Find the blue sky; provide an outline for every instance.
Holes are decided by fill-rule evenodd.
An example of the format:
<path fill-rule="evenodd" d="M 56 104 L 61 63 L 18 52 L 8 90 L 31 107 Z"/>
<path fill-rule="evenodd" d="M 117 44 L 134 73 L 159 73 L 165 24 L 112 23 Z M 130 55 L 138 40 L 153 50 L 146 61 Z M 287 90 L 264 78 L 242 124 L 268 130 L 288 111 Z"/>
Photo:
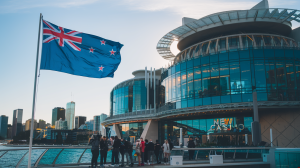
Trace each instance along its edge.
<path fill-rule="evenodd" d="M 138 69 L 142 69 L 146 66 L 155 68 L 159 68 L 166 65 L 168 62 L 160 57 L 156 50 L 156 44 L 163 35 L 175 28 L 181 25 L 181 21 L 182 17 L 191 17 L 197 19 L 210 14 L 223 11 L 241 9 L 249 9 L 261 0 L 250 0 L 246 1 L 238 0 L 184 0 L 111 0 L 107 1 L 101 0 L 53 0 L 49 1 L 33 0 L 0 0 L 0 19 L 1 23 L 0 30 L 0 71 L 1 75 L 0 100 L 0 115 L 5 115 L 9 116 L 9 123 L 12 123 L 12 114 L 14 109 L 20 108 L 24 109 L 23 122 L 31 117 L 34 76 L 37 41 L 38 29 L 39 13 L 43 14 L 45 20 L 66 28 L 100 36 L 124 44 L 124 46 L 121 51 L 122 61 L 113 78 L 96 79 L 70 75 L 53 71 L 49 71 L 41 70 L 38 89 L 35 119 L 43 119 L 50 123 L 52 115 L 52 109 L 55 107 L 66 107 L 66 103 L 72 100 L 76 102 L 75 111 L 75 115 L 87 116 L 88 121 L 95 115 L 103 113 L 109 114 L 109 98 L 111 89 L 117 84 L 125 80 L 133 77 L 132 72 Z M 294 0 L 269 0 L 270 8 L 283 8 L 300 9 L 300 1 Z M 300 24 L 294 24 L 293 28 L 300 26 Z"/>

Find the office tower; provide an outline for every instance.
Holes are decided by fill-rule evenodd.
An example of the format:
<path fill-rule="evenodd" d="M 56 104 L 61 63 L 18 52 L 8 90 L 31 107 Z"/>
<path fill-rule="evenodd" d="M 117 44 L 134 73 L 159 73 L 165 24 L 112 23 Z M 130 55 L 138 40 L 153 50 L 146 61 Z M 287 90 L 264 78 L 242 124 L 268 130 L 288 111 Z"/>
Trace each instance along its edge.
<path fill-rule="evenodd" d="M 65 120 L 66 120 L 68 125 L 68 129 L 74 129 L 75 127 L 74 123 L 75 117 L 75 102 L 71 101 L 72 102 L 67 103 L 66 113 L 65 116 Z"/>
<path fill-rule="evenodd" d="M 7 129 L 7 139 L 12 139 L 12 125 L 10 124 L 8 124 Z"/>
<path fill-rule="evenodd" d="M 75 116 L 75 128 L 77 129 L 83 124 L 85 124 L 86 118 L 85 116 Z"/>
<path fill-rule="evenodd" d="M 7 134 L 8 120 L 8 116 L 2 115 L 0 117 L 0 136 L 5 139 L 7 139 Z"/>
<path fill-rule="evenodd" d="M 68 128 L 68 126 L 67 121 L 62 121 L 64 120 L 60 119 L 59 120 L 55 122 L 55 129 L 60 130 L 67 130 Z"/>
<path fill-rule="evenodd" d="M 107 118 L 107 114 L 102 113 L 100 116 L 100 124 Z"/>
<path fill-rule="evenodd" d="M 12 136 L 16 136 L 18 133 L 22 131 L 22 123 L 23 109 L 17 109 L 13 111 L 12 127 Z"/>
<path fill-rule="evenodd" d="M 40 119 L 38 124 L 38 128 L 45 129 L 46 127 L 46 121 L 45 121 L 41 119 Z"/>
<path fill-rule="evenodd" d="M 27 119 L 29 120 L 26 120 L 25 127 L 25 131 L 29 131 L 31 127 L 31 119 Z M 38 129 L 37 128 L 37 122 L 38 121 L 34 120 L 34 130 Z"/>
<path fill-rule="evenodd" d="M 56 121 L 60 119 L 61 117 L 63 121 L 64 119 L 65 121 L 65 109 L 60 107 L 55 107 L 52 111 L 52 123 L 50 123 L 54 126 Z"/>
<path fill-rule="evenodd" d="M 25 123 L 22 123 L 22 130 L 24 133 L 25 129 Z"/>
<path fill-rule="evenodd" d="M 98 116 L 94 116 L 94 122 L 93 131 L 100 131 L 100 115 Z"/>

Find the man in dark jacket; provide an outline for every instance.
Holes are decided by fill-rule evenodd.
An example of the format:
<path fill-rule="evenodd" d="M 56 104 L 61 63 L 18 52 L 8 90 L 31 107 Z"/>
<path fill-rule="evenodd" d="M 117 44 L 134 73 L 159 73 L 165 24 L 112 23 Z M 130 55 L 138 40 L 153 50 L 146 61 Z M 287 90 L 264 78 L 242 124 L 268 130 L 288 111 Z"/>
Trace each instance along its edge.
<path fill-rule="evenodd" d="M 116 135 L 114 141 L 113 145 L 112 158 L 113 158 L 112 161 L 112 165 L 116 164 L 119 165 L 119 155 L 121 143 L 120 138 L 119 140 L 117 136 Z"/>
<path fill-rule="evenodd" d="M 99 156 L 99 135 L 92 135 L 91 139 L 90 140 L 89 145 L 93 145 L 92 146 L 91 150 L 92 154 L 91 167 L 93 168 L 95 164 L 95 167 L 97 167 L 97 160 Z"/>
<path fill-rule="evenodd" d="M 158 140 L 156 140 L 156 142 L 154 146 L 154 152 L 156 156 L 157 164 L 158 164 L 162 163 L 160 161 L 159 154 L 160 156 L 161 145 L 160 145 Z"/>
<path fill-rule="evenodd" d="M 129 137 L 126 141 L 124 138 L 125 143 L 124 141 L 125 145 L 125 153 L 127 160 L 127 164 L 128 166 L 133 167 L 133 158 L 132 154 L 133 150 L 133 146 L 131 142 L 130 143 L 130 139 Z M 129 161 L 131 161 L 131 164 L 129 165 Z"/>
<path fill-rule="evenodd" d="M 120 152 L 120 153 L 122 157 L 122 161 L 120 162 L 122 162 L 121 167 L 124 167 L 124 161 L 125 147 L 125 142 L 123 138 L 121 138 Z"/>
<path fill-rule="evenodd" d="M 195 148 L 195 144 L 192 137 L 191 136 L 188 142 L 188 148 Z M 189 160 L 193 160 L 194 152 L 194 150 L 189 150 Z"/>
<path fill-rule="evenodd" d="M 144 158 L 144 162 L 147 162 L 146 165 L 148 162 L 148 141 L 149 140 L 145 139 L 145 145 Z"/>
<path fill-rule="evenodd" d="M 150 165 L 150 159 L 152 156 L 152 164 L 153 166 L 154 154 L 154 142 L 153 144 L 152 139 L 150 139 L 150 142 L 148 144 L 148 165 Z"/>
<path fill-rule="evenodd" d="M 105 166 L 102 164 L 106 164 L 106 160 L 108 148 L 108 143 L 105 136 L 104 135 L 100 142 L 100 156 L 101 154 L 100 159 L 100 166 Z"/>

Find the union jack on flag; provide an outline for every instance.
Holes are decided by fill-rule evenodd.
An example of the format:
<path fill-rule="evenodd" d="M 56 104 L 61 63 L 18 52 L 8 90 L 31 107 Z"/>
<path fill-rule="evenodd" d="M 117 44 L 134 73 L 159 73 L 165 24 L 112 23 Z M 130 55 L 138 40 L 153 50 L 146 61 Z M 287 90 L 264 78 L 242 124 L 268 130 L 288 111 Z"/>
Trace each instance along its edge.
<path fill-rule="evenodd" d="M 81 51 L 81 49 L 73 43 L 76 43 L 81 44 L 82 42 L 82 37 L 79 37 L 75 35 L 80 34 L 80 32 L 72 30 L 66 33 L 63 27 L 58 26 L 58 29 L 57 29 L 48 22 L 44 20 L 43 19 L 44 24 L 48 27 L 44 28 L 43 29 L 43 35 L 49 35 L 49 37 L 43 40 L 43 43 L 48 43 L 56 39 L 59 45 L 60 46 L 64 47 L 64 42 L 65 42 L 70 45 L 73 49 L 77 51 Z"/>
<path fill-rule="evenodd" d="M 118 42 L 116 42 L 93 35 L 80 32 L 73 30 L 67 29 L 44 20 L 43 21 L 43 36 L 42 55 L 40 69 L 52 70 L 77 75 L 96 78 L 113 77 L 114 73 L 117 69 L 121 61 L 120 51 L 123 45 Z"/>

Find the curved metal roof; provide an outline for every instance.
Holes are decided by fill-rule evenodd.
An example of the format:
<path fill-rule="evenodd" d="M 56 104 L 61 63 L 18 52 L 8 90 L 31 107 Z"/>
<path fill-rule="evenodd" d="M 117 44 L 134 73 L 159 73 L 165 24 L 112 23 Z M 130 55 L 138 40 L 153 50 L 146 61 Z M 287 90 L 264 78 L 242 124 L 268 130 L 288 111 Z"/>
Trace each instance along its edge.
<path fill-rule="evenodd" d="M 171 31 L 162 37 L 159 41 L 156 48 L 159 54 L 165 59 L 170 60 L 174 60 L 175 56 L 170 49 L 171 44 L 175 41 L 184 39 L 184 38 L 193 34 L 209 28 L 231 24 L 238 23 L 261 21 L 268 22 L 274 22 L 286 24 L 291 21 L 296 21 L 300 23 L 300 11 L 292 9 L 272 8 L 268 9 L 259 9 L 241 10 L 222 12 L 209 15 L 181 26 Z"/>

